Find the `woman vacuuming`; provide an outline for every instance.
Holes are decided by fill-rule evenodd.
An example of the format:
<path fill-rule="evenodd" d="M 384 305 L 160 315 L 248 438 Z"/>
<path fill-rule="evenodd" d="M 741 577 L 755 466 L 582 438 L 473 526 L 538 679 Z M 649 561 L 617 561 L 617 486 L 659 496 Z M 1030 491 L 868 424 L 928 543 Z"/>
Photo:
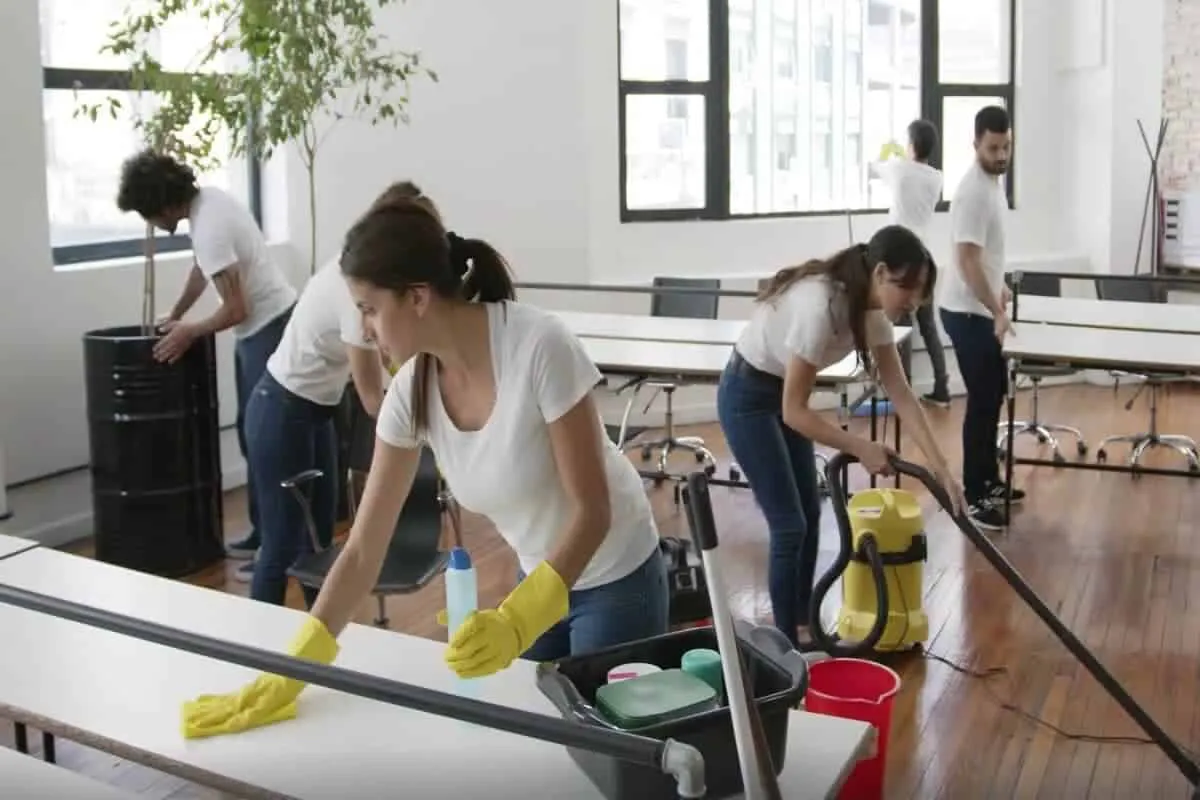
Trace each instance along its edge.
<path fill-rule="evenodd" d="M 880 229 L 867 244 L 854 245 L 825 260 L 815 260 L 779 271 L 756 297 L 756 307 L 723 373 L 718 390 L 718 415 L 732 455 L 741 468 L 767 523 L 770 541 L 768 583 L 775 624 L 798 648 L 808 643 L 809 606 L 819 542 L 820 501 L 814 442 L 855 455 L 871 474 L 889 474 L 892 452 L 886 446 L 842 430 L 809 406 L 818 373 L 855 352 L 867 373 L 874 374 L 954 502 L 964 508 L 961 488 L 952 474 L 905 375 L 894 340 L 892 322 L 931 298 L 937 268 L 916 234 L 894 224 Z"/>
<path fill-rule="evenodd" d="M 380 412 L 374 458 L 349 539 L 289 651 L 293 656 L 329 664 L 339 651 L 336 638 L 374 586 L 395 522 L 411 488 L 422 445 L 430 448 L 452 493 L 463 506 L 489 518 L 520 559 L 519 583 L 498 608 L 473 612 L 451 636 L 444 655 L 449 668 L 461 677 L 481 677 L 504 669 L 519 657 L 544 661 L 662 634 L 668 631 L 668 591 L 655 523 L 638 472 L 607 437 L 590 393 L 602 378 L 574 336 L 555 315 L 513 301 L 514 289 L 506 262 L 487 242 L 449 234 L 428 207 L 409 198 L 397 198 L 375 204 L 347 234 L 340 268 L 371 332 L 400 367 L 389 387 Z M 188 738 L 231 733 L 292 717 L 303 683 L 266 673 L 237 694 L 202 697 L 184 706 L 184 733 Z"/>

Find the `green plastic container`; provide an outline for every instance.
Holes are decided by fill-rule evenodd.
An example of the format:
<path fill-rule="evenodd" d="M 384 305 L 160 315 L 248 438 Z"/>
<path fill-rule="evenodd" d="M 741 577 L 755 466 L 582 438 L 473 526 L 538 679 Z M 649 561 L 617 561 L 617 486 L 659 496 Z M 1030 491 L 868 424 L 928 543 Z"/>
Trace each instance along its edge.
<path fill-rule="evenodd" d="M 674 719 L 714 709 L 719 705 L 718 693 L 705 681 L 679 669 L 669 669 L 602 686 L 596 690 L 596 707 L 611 723 L 623 729 L 630 730 L 664 723 Z"/>

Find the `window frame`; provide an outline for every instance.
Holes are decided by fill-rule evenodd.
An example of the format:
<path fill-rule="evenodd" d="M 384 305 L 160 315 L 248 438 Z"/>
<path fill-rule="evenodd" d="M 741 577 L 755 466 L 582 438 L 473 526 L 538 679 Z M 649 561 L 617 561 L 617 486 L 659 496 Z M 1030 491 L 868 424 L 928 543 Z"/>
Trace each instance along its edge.
<path fill-rule="evenodd" d="M 134 92 L 130 72 L 121 70 L 86 69 L 43 66 L 43 91 L 64 91 L 73 93 L 77 91 Z M 145 251 L 145 237 L 91 242 L 50 247 L 55 267 L 77 265 L 98 261 L 142 256 Z M 258 159 L 247 155 L 247 199 L 249 208 L 257 223 L 262 226 L 262 183 L 261 166 Z M 190 236 L 182 234 L 155 236 L 155 254 L 183 252 L 191 249 Z M 253 139 L 249 138 L 248 152 L 252 152 Z M 254 132 L 252 124 L 247 137 L 253 137 Z"/>
<path fill-rule="evenodd" d="M 848 215 L 888 214 L 887 208 L 856 208 L 735 214 L 730 211 L 730 132 L 729 93 L 730 79 L 729 0 L 708 0 L 709 36 L 709 78 L 704 81 L 670 80 L 627 80 L 621 77 L 621 39 L 618 19 L 617 41 L 619 218 L 621 223 L 676 221 L 723 221 L 780 218 L 826 217 Z M 705 203 L 702 207 L 678 209 L 630 209 L 627 200 L 628 183 L 626 106 L 628 97 L 636 95 L 686 95 L 703 96 L 705 104 Z M 938 144 L 929 162 L 940 169 L 942 161 L 942 102 L 949 97 L 982 96 L 1003 98 L 1015 130 L 1016 124 L 1015 112 L 1017 0 L 1007 0 L 1009 27 L 1007 83 L 981 84 L 941 83 L 939 75 L 939 29 L 938 0 L 920 0 L 921 28 L 921 57 L 919 99 L 921 117 L 934 123 L 939 131 Z M 1015 152 L 1005 181 L 1009 208 L 1015 208 Z M 936 211 L 947 211 L 950 201 L 941 199 Z"/>

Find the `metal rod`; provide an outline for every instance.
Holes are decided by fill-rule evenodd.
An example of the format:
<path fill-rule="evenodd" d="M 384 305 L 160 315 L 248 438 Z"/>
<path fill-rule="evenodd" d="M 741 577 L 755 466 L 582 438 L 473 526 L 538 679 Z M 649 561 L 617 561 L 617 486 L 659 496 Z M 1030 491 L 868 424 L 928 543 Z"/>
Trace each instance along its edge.
<path fill-rule="evenodd" d="M 965 513 L 955 513 L 950 499 L 945 490 L 928 470 L 918 465 L 898 459 L 893 459 L 893 468 L 920 481 L 952 519 L 959 529 L 1025 603 L 1051 630 L 1060 641 L 1104 689 L 1127 713 L 1177 767 L 1193 787 L 1200 785 L 1200 766 L 1155 721 L 1120 684 L 1096 657 L 1052 611 L 992 542 L 978 530 Z"/>
<path fill-rule="evenodd" d="M 645 285 L 581 284 L 538 282 L 522 282 L 515 284 L 517 289 L 556 291 L 577 291 L 609 293 L 660 294 L 698 294 L 710 296 L 755 298 L 758 292 L 749 290 L 715 289 L 688 286 L 668 287 Z"/>
<path fill-rule="evenodd" d="M 46 614 L 192 653 L 276 674 L 350 694 L 574 748 L 584 749 L 662 770 L 666 742 L 619 731 L 581 725 L 558 718 L 403 683 L 347 669 L 325 665 L 177 629 L 15 587 L 0 585 L 0 601 L 25 609 Z"/>

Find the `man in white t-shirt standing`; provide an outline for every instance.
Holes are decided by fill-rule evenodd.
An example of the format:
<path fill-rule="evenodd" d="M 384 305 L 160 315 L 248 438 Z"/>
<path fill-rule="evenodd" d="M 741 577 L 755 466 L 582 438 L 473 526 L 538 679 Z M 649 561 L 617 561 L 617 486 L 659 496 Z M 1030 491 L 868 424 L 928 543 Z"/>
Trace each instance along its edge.
<path fill-rule="evenodd" d="M 907 158 L 891 158 L 871 164 L 872 171 L 884 181 L 892 197 L 892 204 L 889 213 L 889 223 L 901 225 L 916 233 L 928 249 L 928 229 L 943 187 L 943 173 L 928 163 L 937 145 L 938 135 L 935 125 L 925 120 L 915 120 L 909 124 L 907 131 L 908 139 Z M 920 396 L 923 401 L 944 408 L 949 407 L 950 399 L 944 349 L 934 320 L 933 305 L 921 304 L 915 313 L 917 325 L 934 373 L 933 390 Z M 909 369 L 911 346 L 906 340 L 904 353 L 906 368 Z"/>
<path fill-rule="evenodd" d="M 145 149 L 123 163 L 117 205 L 124 212 L 134 211 L 154 226 L 173 235 L 182 219 L 188 221 L 194 262 L 180 297 L 159 329 L 164 333 L 154 347 L 154 357 L 171 364 L 183 356 L 196 339 L 231 328 L 235 337 L 235 380 L 237 388 L 237 427 L 240 450 L 246 456 L 244 421 L 246 404 L 285 328 L 298 294 L 269 255 L 265 239 L 254 217 L 246 207 L 220 188 L 198 185 L 193 170 L 169 156 Z M 229 553 L 248 556 L 258 548 L 257 513 L 253 489 L 253 476 L 248 470 L 249 515 L 252 528 L 245 540 L 230 546 Z M 185 321 L 184 317 L 212 281 L 222 301 L 219 309 L 201 320 Z"/>
<path fill-rule="evenodd" d="M 1008 292 L 1005 281 L 1005 221 L 1008 205 L 1003 179 L 1011 158 L 1012 136 L 1009 114 L 1002 106 L 986 106 L 976 114 L 974 137 L 976 159 L 963 177 L 951 202 L 953 265 L 939 282 L 939 305 L 943 326 L 950 337 L 967 391 L 967 404 L 962 428 L 963 484 L 973 520 L 979 527 L 996 531 L 1007 525 L 1004 507 L 1006 491 L 1014 503 L 1024 498 L 1023 491 L 1003 485 L 996 455 L 998 425 L 1007 388 L 1007 372 L 1002 350 L 1003 339 L 1013 331 L 1006 311 Z"/>

